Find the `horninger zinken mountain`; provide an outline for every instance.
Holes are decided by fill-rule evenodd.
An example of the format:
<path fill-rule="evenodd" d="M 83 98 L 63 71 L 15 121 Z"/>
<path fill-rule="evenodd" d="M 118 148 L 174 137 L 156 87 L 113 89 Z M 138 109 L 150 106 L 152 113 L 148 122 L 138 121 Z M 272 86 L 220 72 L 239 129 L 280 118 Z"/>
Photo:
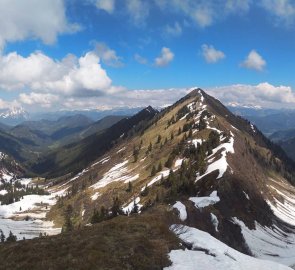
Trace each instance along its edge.
<path fill-rule="evenodd" d="M 158 112 L 150 106 L 132 117 L 121 120 L 110 127 L 57 149 L 45 156 L 26 162 L 26 169 L 37 176 L 32 182 L 44 191 L 44 201 L 37 206 L 38 213 L 44 213 L 46 206 L 46 220 L 53 220 L 55 228 L 61 228 L 62 233 L 54 236 L 44 236 L 31 240 L 22 240 L 22 234 L 15 235 L 21 241 L 0 245 L 1 269 L 214 269 L 273 269 L 292 269 L 295 264 L 295 185 L 294 163 L 279 146 L 272 143 L 252 124 L 240 117 L 234 115 L 221 103 L 200 89 L 195 89 L 171 106 Z M 26 207 L 14 210 L 13 218 L 18 220 L 33 219 L 37 213 Z M 22 201 L 21 197 L 19 201 L 5 206 L 7 210 Z M 2 173 L 2 190 L 7 183 Z M 7 165 L 3 164 L 2 172 L 8 171 Z M 1 197 L 14 191 L 6 190 Z M 18 175 L 23 172 L 18 168 Z"/>

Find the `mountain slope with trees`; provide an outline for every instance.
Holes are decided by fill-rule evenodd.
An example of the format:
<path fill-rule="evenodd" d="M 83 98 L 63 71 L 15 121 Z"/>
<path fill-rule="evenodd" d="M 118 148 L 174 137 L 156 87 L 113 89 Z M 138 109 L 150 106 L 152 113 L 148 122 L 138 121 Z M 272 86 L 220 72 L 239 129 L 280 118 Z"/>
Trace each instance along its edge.
<path fill-rule="evenodd" d="M 109 269 L 160 269 L 175 265 L 189 256 L 199 258 L 201 251 L 209 262 L 211 257 L 220 258 L 218 267 L 222 267 L 223 257 L 230 258 L 238 264 L 243 257 L 240 253 L 287 265 L 282 270 L 295 264 L 294 220 L 295 203 L 294 172 L 294 163 L 280 148 L 269 140 L 250 122 L 234 115 L 221 103 L 200 89 L 195 89 L 176 103 L 160 112 L 155 111 L 150 106 L 132 118 L 122 120 L 103 133 L 91 136 L 75 145 L 66 146 L 65 153 L 57 153 L 38 163 L 34 169 L 41 173 L 57 176 L 69 173 L 63 177 L 47 180 L 51 188 L 59 194 L 57 202 L 46 216 L 62 228 L 63 235 L 19 242 L 0 246 L 0 251 L 14 267 L 31 267 L 35 253 L 27 252 L 25 258 L 17 254 L 16 250 L 38 250 L 38 257 L 48 257 L 45 268 L 60 269 L 61 265 L 67 265 L 76 269 Z M 215 253 L 211 236 L 228 246 L 228 253 L 224 254 Z M 205 238 L 204 243 L 198 238 L 193 240 L 193 231 Z M 268 265 L 278 266 L 269 262 L 260 261 L 264 268 Z M 138 256 L 144 259 L 140 262 L 132 260 Z M 78 250 L 84 248 L 81 256 L 76 256 Z M 106 234 L 101 235 L 98 231 L 104 229 Z M 252 261 L 254 266 L 260 265 L 258 261 Z M 89 264 L 82 266 L 85 259 Z M 50 249 L 50 256 L 45 254 Z M 114 253 L 116 259 L 112 261 Z M 53 171 L 48 173 L 50 167 Z M 156 237 L 161 239 L 158 243 Z M 155 254 L 159 254 L 156 260 Z"/>

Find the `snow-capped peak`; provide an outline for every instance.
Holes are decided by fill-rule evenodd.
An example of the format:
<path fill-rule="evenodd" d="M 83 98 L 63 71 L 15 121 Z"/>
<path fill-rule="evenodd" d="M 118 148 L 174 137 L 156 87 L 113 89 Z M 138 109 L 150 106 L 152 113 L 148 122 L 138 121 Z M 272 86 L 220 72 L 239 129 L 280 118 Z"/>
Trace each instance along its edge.
<path fill-rule="evenodd" d="M 27 119 L 28 117 L 28 113 L 21 107 L 13 107 L 6 110 L 2 110 L 2 112 L 0 112 L 0 118 L 4 118 L 5 119 L 10 118 L 14 119 L 21 118 Z"/>

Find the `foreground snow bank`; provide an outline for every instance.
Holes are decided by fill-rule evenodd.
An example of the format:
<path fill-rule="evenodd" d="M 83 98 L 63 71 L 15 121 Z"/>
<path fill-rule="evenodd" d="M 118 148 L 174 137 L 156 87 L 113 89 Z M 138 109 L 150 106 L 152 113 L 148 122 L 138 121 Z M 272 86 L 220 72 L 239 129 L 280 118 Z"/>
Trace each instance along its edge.
<path fill-rule="evenodd" d="M 200 230 L 186 226 L 180 226 L 174 225 L 170 228 L 178 235 L 180 239 L 192 246 L 192 250 L 173 250 L 169 253 L 169 257 L 172 262 L 171 266 L 164 269 L 175 270 L 196 270 L 194 269 L 203 270 L 211 270 L 215 269 L 224 270 L 234 270 L 238 269 L 243 270 L 252 270 L 256 269 L 263 270 L 268 270 L 272 269 L 277 270 L 290 270 L 291 268 L 277 263 L 258 259 L 245 255 L 231 248 L 213 237 L 209 234 Z"/>
<path fill-rule="evenodd" d="M 255 225 L 256 229 L 251 230 L 240 220 L 236 218 L 233 218 L 233 221 L 240 226 L 244 238 L 247 244 L 251 251 L 256 257 L 273 261 L 287 265 L 291 266 L 295 266 L 295 230 L 292 228 L 288 228 L 288 231 L 284 231 L 276 225 L 274 225 L 271 227 L 262 226 L 256 222 Z"/>

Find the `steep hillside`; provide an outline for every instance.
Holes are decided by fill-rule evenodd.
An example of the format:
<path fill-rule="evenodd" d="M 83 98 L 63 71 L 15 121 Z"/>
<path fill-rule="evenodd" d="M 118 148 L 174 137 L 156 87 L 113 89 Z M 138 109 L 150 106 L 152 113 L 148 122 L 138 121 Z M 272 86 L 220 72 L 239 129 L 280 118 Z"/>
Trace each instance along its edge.
<path fill-rule="evenodd" d="M 56 237 L 22 242 L 0 247 L 1 254 L 15 254 L 8 257 L 8 261 L 23 261 L 16 253 L 16 249 L 31 250 L 37 249 L 39 256 L 44 256 L 46 249 L 51 251 L 48 269 L 59 269 L 62 262 L 78 269 L 83 269 L 82 264 L 86 257 L 96 265 L 103 265 L 100 269 L 119 269 L 122 262 L 121 269 L 186 269 L 209 269 L 210 265 L 216 269 L 288 269 L 295 264 L 295 215 L 295 196 L 293 163 L 280 148 L 271 142 L 254 126 L 247 121 L 233 114 L 217 100 L 208 95 L 200 89 L 195 89 L 173 105 L 157 114 L 150 106 L 131 119 L 123 119 L 104 133 L 89 137 L 78 144 L 65 147 L 63 153 L 54 153 L 49 158 L 38 163 L 34 169 L 40 173 L 51 167 L 53 176 L 68 172 L 73 174 L 49 180 L 48 185 L 51 191 L 57 194 L 57 202 L 46 216 L 68 233 Z M 148 248 L 133 246 L 129 249 L 130 253 L 118 252 L 126 240 L 125 235 L 127 229 L 131 240 L 147 243 Z M 151 252 L 150 260 L 144 256 L 144 262 L 141 266 L 137 264 L 125 265 L 125 259 L 137 253 L 144 254 Z M 154 234 L 158 229 L 157 225 L 162 228 L 161 241 L 154 246 L 145 240 L 154 242 Z M 107 227 L 105 239 L 93 237 L 94 232 Z M 88 257 L 84 252 L 79 259 L 75 255 L 79 247 L 83 247 L 87 244 Z M 113 254 L 119 257 L 117 265 L 103 264 L 103 260 L 109 261 Z M 145 221 L 142 230 L 132 225 L 134 220 Z M 30 261 L 34 256 L 29 251 L 26 255 L 26 267 L 31 266 Z M 104 247 L 96 248 L 101 239 L 110 253 L 103 253 Z M 160 252 L 161 263 L 153 261 L 155 252 Z M 90 223 L 95 225 L 90 228 L 78 229 Z M 169 229 L 177 236 L 175 241 L 169 233 Z M 146 231 L 147 222 L 152 230 Z M 71 239 L 71 247 L 69 252 L 68 240 Z M 62 258 L 60 254 L 68 254 L 67 258 Z M 88 269 L 100 267 L 86 265 Z M 129 230 L 124 226 L 130 222 Z M 53 267 L 52 261 L 58 263 Z M 60 248 L 55 252 L 57 244 Z M 118 236 L 118 230 L 123 233 Z"/>
<path fill-rule="evenodd" d="M 53 152 L 45 155 L 37 163 L 32 165 L 31 169 L 38 174 L 54 177 L 61 176 L 72 172 L 76 173 L 86 167 L 89 163 L 93 161 L 110 149 L 116 142 L 118 140 L 122 139 L 132 133 L 134 127 L 144 123 L 154 117 L 157 112 L 152 107 L 148 107 L 132 117 L 123 119 L 104 131 L 103 132 L 99 131 L 87 137 L 76 143 L 73 143 L 60 148 Z"/>
<path fill-rule="evenodd" d="M 9 181 L 14 178 L 15 178 L 24 173 L 24 169 L 22 168 L 20 164 L 19 164 L 12 158 L 8 155 L 2 152 L 0 152 L 0 181 Z"/>

